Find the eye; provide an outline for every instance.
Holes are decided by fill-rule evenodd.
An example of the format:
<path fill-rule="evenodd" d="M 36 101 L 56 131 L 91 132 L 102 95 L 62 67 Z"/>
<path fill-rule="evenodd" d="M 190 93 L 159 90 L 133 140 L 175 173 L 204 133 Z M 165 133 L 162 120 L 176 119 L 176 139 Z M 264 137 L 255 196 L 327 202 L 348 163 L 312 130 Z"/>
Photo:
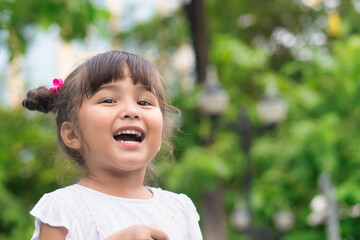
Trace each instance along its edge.
<path fill-rule="evenodd" d="M 103 100 L 99 103 L 111 104 L 116 103 L 116 101 L 112 99 L 105 99 Z"/>
<path fill-rule="evenodd" d="M 150 102 L 146 100 L 140 100 L 139 102 L 138 100 L 138 105 L 145 106 L 152 106 L 151 102 Z"/>

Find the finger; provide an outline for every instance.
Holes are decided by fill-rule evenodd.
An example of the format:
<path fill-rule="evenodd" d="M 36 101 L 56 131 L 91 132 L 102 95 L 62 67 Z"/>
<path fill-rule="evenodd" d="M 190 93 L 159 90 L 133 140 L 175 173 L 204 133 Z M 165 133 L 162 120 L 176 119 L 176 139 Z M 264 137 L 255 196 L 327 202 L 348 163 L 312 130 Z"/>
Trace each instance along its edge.
<path fill-rule="evenodd" d="M 149 225 L 147 226 L 151 228 L 151 232 L 150 237 L 151 235 L 152 239 L 157 240 L 169 240 L 169 238 L 167 234 L 157 226 L 155 225 Z"/>

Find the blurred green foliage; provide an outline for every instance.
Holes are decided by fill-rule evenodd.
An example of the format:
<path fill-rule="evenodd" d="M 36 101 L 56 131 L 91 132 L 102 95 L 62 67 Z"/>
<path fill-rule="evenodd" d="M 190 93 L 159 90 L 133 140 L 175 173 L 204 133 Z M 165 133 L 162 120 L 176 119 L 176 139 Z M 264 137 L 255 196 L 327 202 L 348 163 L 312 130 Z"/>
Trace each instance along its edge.
<path fill-rule="evenodd" d="M 34 205 L 42 195 L 44 191 L 49 191 L 57 187 L 56 179 L 51 162 L 57 151 L 54 129 L 54 119 L 26 113 L 20 110 L 16 111 L 12 111 L 0 109 L 0 194 L 0 239 L 30 239 L 34 226 L 33 219 L 28 212 Z"/>
<path fill-rule="evenodd" d="M 122 39 L 125 48 L 129 42 L 139 44 L 139 49 L 149 49 L 159 53 L 156 62 L 161 64 L 165 56 L 168 61 L 162 72 L 169 68 L 176 72 L 171 75 L 176 79 L 169 88 L 174 96 L 174 104 L 182 110 L 181 131 L 174 140 L 176 162 L 158 162 L 159 168 L 164 177 L 163 185 L 171 190 L 187 193 L 195 202 L 201 214 L 203 194 L 220 187 L 224 192 L 225 208 L 228 217 L 236 206 L 244 204 L 244 159 L 237 133 L 221 128 L 225 123 L 236 121 L 242 107 L 247 107 L 253 124 L 260 124 L 256 111 L 256 104 L 261 98 L 268 82 L 275 82 L 282 96 L 289 104 L 289 117 L 273 131 L 256 137 L 251 152 L 254 170 L 253 185 L 253 201 L 255 224 L 273 226 L 274 213 L 285 210 L 294 212 L 296 220 L 295 225 L 282 240 L 326 239 L 325 225 L 309 226 L 306 221 L 311 211 L 309 204 L 313 197 L 320 193 L 318 178 L 322 172 L 328 172 L 336 188 L 336 196 L 339 206 L 341 237 L 347 240 L 360 239 L 360 218 L 349 215 L 351 207 L 360 203 L 359 185 L 360 181 L 360 153 L 359 144 L 360 128 L 358 124 L 360 117 L 360 33 L 356 19 L 359 14 L 356 10 L 355 1 L 341 1 L 341 5 L 330 8 L 321 0 L 315 7 L 307 6 L 300 1 L 220 1 L 208 0 L 206 4 L 210 41 L 209 61 L 217 66 L 220 82 L 230 95 L 230 105 L 226 113 L 220 116 L 214 144 L 202 147 L 202 140 L 209 136 L 211 120 L 198 111 L 197 96 L 202 86 L 196 86 L 191 92 L 182 90 L 179 76 L 172 64 L 172 58 L 181 44 L 190 42 L 188 26 L 184 13 L 180 10 L 168 16 L 158 16 L 118 36 Z M 57 150 L 52 117 L 18 111 L 0 110 L 0 239 L 21 239 L 30 237 L 33 230 L 33 221 L 28 212 L 42 194 L 58 187 L 51 163 Z M 331 10 L 341 15 L 341 31 L 335 36 L 328 32 L 328 14 Z M 228 239 L 245 239 L 228 222 Z"/>
<path fill-rule="evenodd" d="M 0 28 L 2 31 L 2 35 L 0 38 L 0 43 L 7 47 L 12 58 L 15 56 L 20 55 L 26 52 L 28 41 L 33 37 L 36 27 L 46 29 L 53 25 L 60 26 L 60 36 L 67 41 L 75 39 L 85 39 L 89 26 L 94 25 L 99 25 L 101 19 L 105 19 L 109 17 L 108 12 L 97 8 L 90 0 L 58 1 L 60 0 L 29 0 L 25 1 L 13 0 L 0 0 Z"/>
<path fill-rule="evenodd" d="M 226 113 L 219 117 L 219 126 L 236 120 L 242 107 L 247 107 L 252 122 L 257 125 L 261 124 L 256 113 L 256 105 L 263 95 L 268 82 L 275 82 L 282 96 L 289 104 L 289 117 L 273 131 L 257 137 L 252 148 L 251 155 L 254 170 L 252 199 L 256 226 L 274 226 L 273 216 L 280 211 L 292 211 L 296 217 L 296 224 L 283 239 L 292 240 L 326 238 L 325 223 L 310 227 L 306 221 L 311 211 L 309 204 L 315 195 L 322 193 L 317 181 L 322 172 L 328 172 L 336 188 L 342 239 L 360 239 L 360 232 L 357 227 L 360 217 L 349 214 L 351 207 L 360 203 L 358 190 L 360 181 L 359 140 L 360 129 L 358 125 L 359 120 L 360 32 L 355 20 L 359 17 L 359 6 L 357 1 L 343 1 L 333 5 L 328 1 L 205 1 L 210 41 L 210 62 L 217 66 L 220 82 L 230 95 L 230 105 Z M 181 132 L 175 140 L 176 163 L 160 165 L 165 177 L 164 183 L 170 189 L 187 193 L 194 199 L 201 213 L 204 194 L 217 188 L 223 189 L 226 209 L 229 216 L 237 205 L 244 206 L 244 162 L 238 134 L 218 127 L 215 142 L 212 146 L 201 146 L 202 140 L 208 136 L 211 126 L 210 119 L 200 113 L 197 104 L 197 96 L 202 86 L 196 86 L 192 92 L 178 90 L 182 87 L 176 84 L 170 87 L 176 95 L 173 103 L 182 110 Z M 184 12 L 180 12 L 164 18 L 156 18 L 122 35 L 125 40 L 135 34 L 142 44 L 154 45 L 157 49 L 172 52 L 180 45 L 191 41 L 183 26 Z M 152 26 L 161 26 L 161 36 L 169 37 L 169 41 L 148 36 L 139 30 L 146 28 L 149 33 Z M 229 239 L 240 239 L 229 222 Z M 331 20 L 331 13 L 337 13 L 341 16 L 338 22 Z M 179 28 L 176 36 L 170 33 Z M 166 64 L 163 70 L 173 66 Z M 339 26 L 329 26 L 335 22 Z M 307 6 L 305 2 L 315 4 Z M 329 31 L 330 27 L 336 30 Z"/>

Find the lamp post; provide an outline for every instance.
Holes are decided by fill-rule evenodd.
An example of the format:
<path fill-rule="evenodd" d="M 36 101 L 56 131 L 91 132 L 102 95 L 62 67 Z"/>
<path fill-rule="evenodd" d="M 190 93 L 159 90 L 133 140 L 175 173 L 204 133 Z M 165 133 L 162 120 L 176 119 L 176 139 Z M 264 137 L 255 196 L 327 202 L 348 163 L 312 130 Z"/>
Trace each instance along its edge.
<path fill-rule="evenodd" d="M 272 129 L 286 118 L 287 112 L 287 105 L 285 101 L 281 99 L 274 83 L 269 83 L 266 88 L 265 96 L 260 101 L 257 106 L 258 115 L 263 125 L 259 127 L 252 124 L 245 108 L 241 109 L 240 115 L 237 122 L 226 124 L 226 128 L 230 129 L 238 133 L 240 137 L 241 148 L 245 157 L 245 177 L 244 181 L 245 187 L 245 201 L 246 209 L 235 211 L 232 216 L 232 220 L 235 227 L 248 235 L 251 240 L 264 240 L 277 238 L 278 234 L 288 230 L 294 225 L 294 215 L 290 212 L 280 212 L 274 216 L 274 222 L 279 231 L 275 233 L 266 227 L 255 229 L 253 222 L 252 199 L 251 201 L 252 189 L 252 164 L 250 152 L 254 135 Z M 200 109 L 211 117 L 212 123 L 212 127 L 209 140 L 211 144 L 214 140 L 214 134 L 216 126 L 216 119 L 226 110 L 228 103 L 228 95 L 219 85 L 215 68 L 212 66 L 207 67 L 207 79 L 203 92 L 201 92 L 199 100 Z"/>
<path fill-rule="evenodd" d="M 287 111 L 288 107 L 286 102 L 282 99 L 280 97 L 276 86 L 274 82 L 269 82 L 267 85 L 265 94 L 258 104 L 257 107 L 258 114 L 262 123 L 267 126 L 273 126 L 278 124 L 282 122 L 286 119 L 287 115 Z"/>
<path fill-rule="evenodd" d="M 203 91 L 200 94 L 199 99 L 199 104 L 200 110 L 211 118 L 212 124 L 211 130 L 209 138 L 204 141 L 206 145 L 213 143 L 214 139 L 215 130 L 217 125 L 217 119 L 220 115 L 226 111 L 229 102 L 229 98 L 227 92 L 219 85 L 216 67 L 212 65 L 208 65 L 206 72 L 206 79 Z"/>
<path fill-rule="evenodd" d="M 331 180 L 330 176 L 328 172 L 323 172 L 320 176 L 318 182 L 324 194 L 315 196 L 312 200 L 310 204 L 311 212 L 307 219 L 307 223 L 311 226 L 315 226 L 325 221 L 326 225 L 327 236 L 329 240 L 339 240 L 341 239 L 340 235 L 338 205 L 337 207 L 335 192 L 335 188 Z"/>
<path fill-rule="evenodd" d="M 217 124 L 217 118 L 227 109 L 229 97 L 226 91 L 222 89 L 218 82 L 218 79 L 215 66 L 209 65 L 206 71 L 206 75 L 207 75 L 203 90 L 200 94 L 198 98 L 200 110 L 206 115 L 210 116 L 211 122 L 211 131 L 209 136 L 205 139 L 203 139 L 203 143 L 206 147 L 214 143 L 215 131 Z M 211 240 L 226 240 L 226 215 L 224 210 L 224 206 L 222 190 L 219 186 L 214 189 L 208 189 L 203 196 L 203 219 L 204 239 Z"/>
<path fill-rule="evenodd" d="M 257 134 L 273 129 L 276 125 L 285 120 L 287 113 L 287 103 L 279 97 L 276 86 L 272 83 L 268 83 L 265 94 L 258 104 L 257 109 L 259 117 L 263 125 L 261 126 L 256 126 L 251 123 L 245 108 L 241 110 L 239 118 L 237 122 L 227 124 L 227 128 L 235 131 L 239 133 L 241 146 L 245 159 L 245 177 L 244 181 L 245 195 L 245 211 L 238 210 L 233 213 L 232 220 L 235 227 L 249 236 L 251 240 L 259 240 L 276 239 L 283 232 L 292 227 L 294 220 L 294 218 L 291 212 L 281 212 L 275 215 L 274 220 L 275 225 L 279 230 L 279 232 L 270 231 L 272 229 L 265 227 L 261 227 L 260 229 L 256 229 L 253 224 L 252 191 L 253 168 L 250 154 L 253 137 Z M 238 223 L 247 223 L 242 225 Z"/>

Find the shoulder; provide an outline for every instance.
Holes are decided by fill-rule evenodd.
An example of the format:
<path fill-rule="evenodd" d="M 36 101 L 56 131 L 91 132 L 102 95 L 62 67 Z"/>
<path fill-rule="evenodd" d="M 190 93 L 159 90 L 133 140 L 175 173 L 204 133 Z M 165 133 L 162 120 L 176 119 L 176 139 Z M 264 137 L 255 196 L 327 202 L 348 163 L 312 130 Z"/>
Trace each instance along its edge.
<path fill-rule="evenodd" d="M 74 193 L 72 190 L 73 186 L 68 187 L 59 189 L 49 193 L 44 194 L 31 211 L 30 214 L 36 217 L 49 218 L 53 217 L 50 215 L 57 216 L 61 213 L 65 212 L 72 215 L 73 211 L 72 206 L 74 202 L 70 200 L 72 199 L 76 200 L 73 197 Z"/>
<path fill-rule="evenodd" d="M 40 235 L 40 228 L 42 223 L 48 224 L 53 227 L 65 227 L 70 233 L 74 225 L 75 214 L 69 200 L 68 195 L 72 192 L 65 188 L 63 189 L 59 189 L 53 192 L 45 194 L 41 198 L 30 212 L 31 215 L 35 217 L 35 231 L 32 239 L 38 239 Z"/>
<path fill-rule="evenodd" d="M 186 239 L 203 239 L 199 225 L 200 216 L 199 215 L 194 204 L 190 198 L 186 195 L 181 193 L 176 193 L 160 189 L 162 188 L 150 188 L 154 193 L 155 197 L 159 203 L 163 208 L 168 208 L 170 215 L 174 214 L 177 219 L 183 224 L 184 228 L 182 229 L 187 237 Z"/>
<path fill-rule="evenodd" d="M 160 188 L 156 188 L 152 187 L 150 189 L 154 194 L 156 198 L 166 199 L 171 200 L 183 202 L 184 201 L 191 201 L 185 194 L 172 192 L 167 190 L 164 190 Z"/>
<path fill-rule="evenodd" d="M 88 198 L 90 193 L 85 192 L 79 185 L 75 184 L 62 188 L 60 188 L 52 192 L 44 194 L 41 198 L 37 203 L 30 213 L 36 217 L 33 213 L 43 210 L 49 212 L 51 209 L 51 212 L 59 212 L 60 210 L 64 212 L 66 211 L 75 214 L 83 212 L 84 202 L 84 198 Z"/>
<path fill-rule="evenodd" d="M 32 239 L 37 239 L 40 233 L 41 222 L 47 224 L 53 227 L 65 227 L 68 231 L 67 239 L 87 239 L 81 237 L 87 234 L 96 234 L 96 226 L 95 226 L 84 202 L 84 197 L 78 185 L 71 185 L 71 186 L 65 187 L 43 195 L 43 196 L 31 211 L 30 214 L 35 217 L 35 231 Z"/>
<path fill-rule="evenodd" d="M 199 215 L 198 214 L 195 206 L 191 199 L 186 195 L 182 193 L 176 193 L 158 188 L 150 188 L 154 193 L 159 200 L 166 202 L 171 203 L 175 205 L 188 216 L 191 215 L 194 219 L 199 219 Z"/>
<path fill-rule="evenodd" d="M 166 190 L 164 190 L 160 188 L 151 188 L 152 191 L 160 197 L 169 199 L 179 201 L 186 204 L 187 202 L 187 204 L 191 203 L 192 205 L 192 200 L 186 195 L 182 193 L 177 193 Z"/>
<path fill-rule="evenodd" d="M 68 206 L 72 205 L 78 194 L 76 192 L 76 188 L 74 184 L 70 186 L 58 189 L 52 192 L 44 194 L 37 204 L 38 205 L 48 204 L 52 204 Z"/>

